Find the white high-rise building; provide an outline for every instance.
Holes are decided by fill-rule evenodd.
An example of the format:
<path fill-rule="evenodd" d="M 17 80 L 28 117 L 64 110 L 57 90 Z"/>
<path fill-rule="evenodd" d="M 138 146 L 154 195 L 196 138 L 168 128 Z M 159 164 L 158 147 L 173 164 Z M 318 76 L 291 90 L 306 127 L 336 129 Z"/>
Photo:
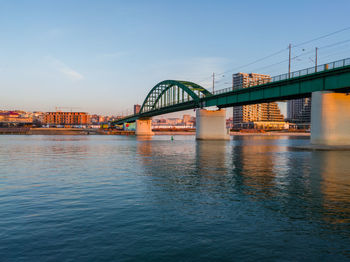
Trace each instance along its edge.
<path fill-rule="evenodd" d="M 277 103 L 275 101 L 270 103 L 265 103 L 250 105 L 239 106 L 233 107 L 233 125 L 238 128 L 245 126 L 247 123 L 260 122 L 284 122 L 284 117 L 281 113 Z M 254 86 L 260 83 L 266 83 L 270 81 L 270 76 L 261 74 L 249 73 L 251 74 L 243 73 L 238 73 L 233 75 L 233 90 Z"/>

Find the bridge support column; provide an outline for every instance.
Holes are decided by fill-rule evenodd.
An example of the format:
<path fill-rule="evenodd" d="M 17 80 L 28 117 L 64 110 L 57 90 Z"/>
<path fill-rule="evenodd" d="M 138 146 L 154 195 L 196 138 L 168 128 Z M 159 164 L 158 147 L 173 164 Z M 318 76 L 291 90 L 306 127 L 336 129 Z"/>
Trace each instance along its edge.
<path fill-rule="evenodd" d="M 230 138 L 229 131 L 226 127 L 226 110 L 222 109 L 215 111 L 211 111 L 204 109 L 196 109 L 196 140 L 229 140 Z"/>
<path fill-rule="evenodd" d="M 154 132 L 152 132 L 152 124 L 151 126 L 152 119 L 150 118 L 144 118 L 136 120 L 136 130 L 135 135 L 138 136 L 150 136 L 154 135 Z"/>
<path fill-rule="evenodd" d="M 350 95 L 342 93 L 337 93 L 325 91 L 312 92 L 311 121 L 311 144 L 329 146 L 350 146 Z"/>

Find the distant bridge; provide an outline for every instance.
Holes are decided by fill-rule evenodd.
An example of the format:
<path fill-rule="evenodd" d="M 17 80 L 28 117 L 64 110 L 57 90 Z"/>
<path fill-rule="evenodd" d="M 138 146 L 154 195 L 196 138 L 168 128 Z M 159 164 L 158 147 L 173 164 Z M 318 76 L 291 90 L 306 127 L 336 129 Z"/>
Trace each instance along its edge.
<path fill-rule="evenodd" d="M 276 76 L 269 79 L 264 79 L 259 82 L 253 81 L 250 85 L 219 90 L 213 93 L 210 92 L 200 85 L 188 81 L 170 80 L 166 80 L 159 83 L 151 89 L 143 103 L 139 113 L 125 117 L 114 122 L 116 124 L 121 124 L 127 122 L 133 122 L 139 119 L 145 119 L 168 113 L 191 109 L 217 106 L 219 109 L 229 107 L 270 102 L 287 100 L 308 97 L 313 93 L 321 91 L 330 91 L 336 93 L 346 93 L 350 92 L 350 58 L 318 66 Z M 350 115 L 350 110 L 346 113 Z"/>

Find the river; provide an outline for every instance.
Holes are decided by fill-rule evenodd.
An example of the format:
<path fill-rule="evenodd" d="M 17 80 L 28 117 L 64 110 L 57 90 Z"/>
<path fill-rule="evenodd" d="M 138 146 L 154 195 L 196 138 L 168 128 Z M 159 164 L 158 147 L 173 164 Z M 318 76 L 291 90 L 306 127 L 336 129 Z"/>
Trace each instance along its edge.
<path fill-rule="evenodd" d="M 309 144 L 308 137 L 268 136 L 249 136 L 235 137 L 230 141 L 195 141 L 194 136 L 160 136 L 149 139 L 143 139 L 132 136 L 18 136 L 2 135 L 0 139 L 0 261 L 350 261 L 350 151 L 300 151 L 294 147 Z"/>

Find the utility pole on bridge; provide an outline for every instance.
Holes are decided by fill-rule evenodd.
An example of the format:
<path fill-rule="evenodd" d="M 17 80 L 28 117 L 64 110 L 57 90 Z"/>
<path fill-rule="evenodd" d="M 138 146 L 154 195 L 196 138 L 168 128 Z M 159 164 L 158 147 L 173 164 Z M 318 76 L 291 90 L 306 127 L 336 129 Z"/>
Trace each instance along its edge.
<path fill-rule="evenodd" d="M 290 78 L 291 68 L 291 45 L 290 43 L 288 49 L 289 47 L 289 59 L 288 74 L 288 78 Z"/>
<path fill-rule="evenodd" d="M 318 53 L 318 49 L 316 46 L 315 51 L 315 72 L 317 72 L 317 63 Z"/>
<path fill-rule="evenodd" d="M 215 81 L 215 74 L 213 71 L 212 79 L 213 77 L 213 81 L 212 85 L 213 91 L 212 91 L 214 95 Z"/>

